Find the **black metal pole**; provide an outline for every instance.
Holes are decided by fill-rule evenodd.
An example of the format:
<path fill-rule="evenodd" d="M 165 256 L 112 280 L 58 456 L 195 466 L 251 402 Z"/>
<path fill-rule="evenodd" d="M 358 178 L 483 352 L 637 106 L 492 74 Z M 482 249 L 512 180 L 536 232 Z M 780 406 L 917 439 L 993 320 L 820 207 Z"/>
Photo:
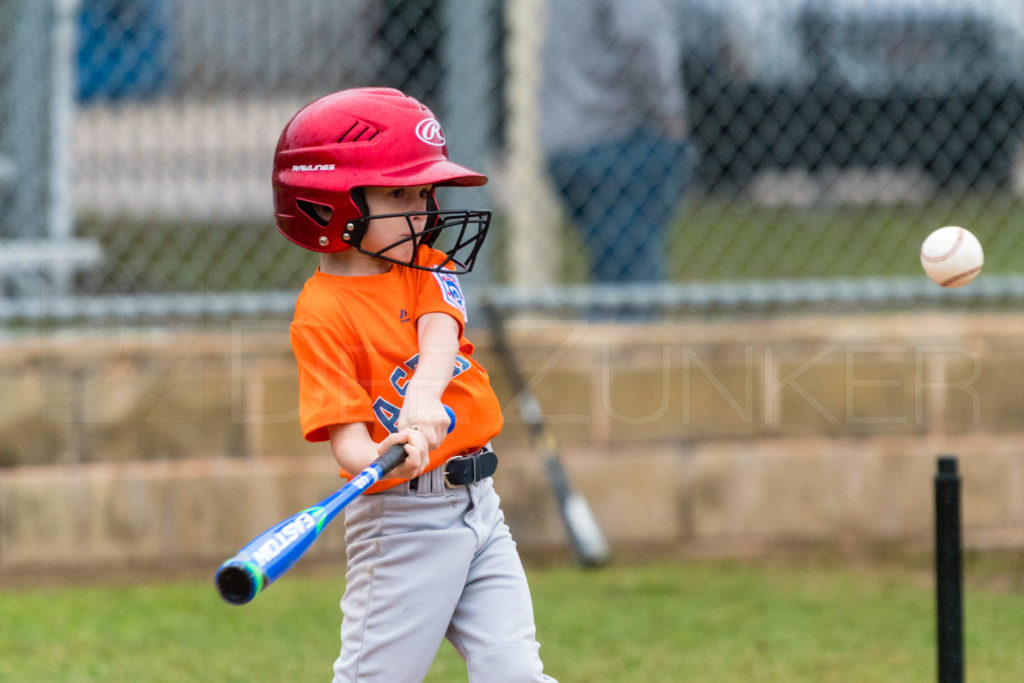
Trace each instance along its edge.
<path fill-rule="evenodd" d="M 939 456 L 938 461 L 938 471 L 934 479 L 935 501 L 935 570 L 936 574 L 938 677 L 939 683 L 962 683 L 964 679 L 963 622 L 961 523 L 960 499 L 961 479 L 957 470 L 957 459 L 953 456 Z"/>

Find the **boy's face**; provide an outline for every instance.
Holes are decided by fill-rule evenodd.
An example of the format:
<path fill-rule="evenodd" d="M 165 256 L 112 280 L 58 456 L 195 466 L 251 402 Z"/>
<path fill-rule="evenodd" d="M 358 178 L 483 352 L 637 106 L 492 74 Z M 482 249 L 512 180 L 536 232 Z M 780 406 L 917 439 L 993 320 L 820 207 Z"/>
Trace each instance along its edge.
<path fill-rule="evenodd" d="M 365 187 L 365 196 L 370 215 L 412 213 L 411 217 L 402 215 L 371 219 L 361 243 L 361 248 L 366 251 L 377 252 L 401 240 L 406 240 L 389 249 L 381 255 L 404 262 L 411 261 L 416 245 L 415 240 L 410 239 L 413 233 L 422 231 L 426 224 L 427 200 L 433 189 L 433 185 L 422 185 L 403 187 Z"/>

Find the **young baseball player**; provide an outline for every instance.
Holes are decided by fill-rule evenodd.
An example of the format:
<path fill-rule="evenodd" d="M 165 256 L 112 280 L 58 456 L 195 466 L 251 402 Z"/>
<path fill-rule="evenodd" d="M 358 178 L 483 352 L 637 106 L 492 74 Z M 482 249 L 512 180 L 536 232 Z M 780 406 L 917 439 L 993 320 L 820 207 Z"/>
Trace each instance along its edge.
<path fill-rule="evenodd" d="M 486 183 L 486 176 L 449 161 L 442 127 L 424 105 L 394 89 L 362 88 L 333 93 L 302 108 L 284 128 L 274 157 L 273 184 L 277 228 L 293 243 L 320 253 L 320 264 L 298 298 L 290 335 L 299 370 L 301 426 L 308 441 L 328 441 L 344 478 L 359 472 L 394 443 L 405 444 L 406 461 L 346 508 L 347 585 L 342 600 L 341 652 L 334 665 L 334 681 L 398 683 L 423 680 L 443 638 L 447 638 L 466 661 L 470 680 L 485 683 L 554 681 L 543 673 L 527 581 L 490 479 L 498 464 L 489 443 L 503 425 L 499 403 L 464 334 L 467 311 L 457 275 L 470 271 L 490 223 L 489 211 L 440 211 L 434 196 L 436 186 L 476 186 Z M 446 406 L 452 410 L 456 424 L 452 432 Z"/>

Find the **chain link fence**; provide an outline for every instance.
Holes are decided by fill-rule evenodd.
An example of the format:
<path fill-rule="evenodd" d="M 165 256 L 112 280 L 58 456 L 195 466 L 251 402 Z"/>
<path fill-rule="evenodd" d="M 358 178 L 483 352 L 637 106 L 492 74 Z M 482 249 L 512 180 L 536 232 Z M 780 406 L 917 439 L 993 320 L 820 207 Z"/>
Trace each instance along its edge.
<path fill-rule="evenodd" d="M 11 0 L 0 5 L 0 318 L 7 320 L 286 313 L 317 259 L 283 240 L 273 228 L 269 179 L 273 148 L 284 123 L 302 104 L 335 89 L 368 84 L 396 86 L 427 102 L 446 126 L 453 159 L 488 172 L 492 182 L 482 190 L 447 190 L 440 200 L 449 207 L 494 208 L 495 226 L 473 281 L 513 306 L 583 306 L 615 300 L 617 306 L 697 304 L 708 309 L 837 300 L 878 307 L 941 297 L 1018 298 L 1024 290 L 1015 273 L 1024 232 L 1019 210 L 1024 101 L 1024 6 L 1017 0 L 467 0 L 297 0 Z M 918 244 L 931 230 L 947 223 L 971 228 L 986 247 L 986 273 L 962 293 L 948 294 L 926 282 L 917 262 Z"/>

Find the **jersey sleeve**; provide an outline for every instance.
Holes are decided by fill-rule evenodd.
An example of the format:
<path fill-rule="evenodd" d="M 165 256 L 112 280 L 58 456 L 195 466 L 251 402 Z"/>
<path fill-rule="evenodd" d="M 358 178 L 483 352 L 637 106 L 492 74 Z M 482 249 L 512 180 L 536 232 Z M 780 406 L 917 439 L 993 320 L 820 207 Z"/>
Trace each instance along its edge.
<path fill-rule="evenodd" d="M 417 271 L 420 280 L 417 307 L 415 313 L 416 318 L 430 312 L 444 312 L 455 318 L 459 326 L 459 337 L 463 335 L 467 319 L 466 303 L 458 277 L 452 272 L 439 272 Z"/>
<path fill-rule="evenodd" d="M 372 421 L 374 417 L 371 398 L 357 381 L 354 363 L 337 336 L 324 326 L 310 323 L 292 322 L 290 329 L 291 344 L 298 364 L 300 422 L 303 434 L 308 442 L 328 441 L 330 425 Z"/>

